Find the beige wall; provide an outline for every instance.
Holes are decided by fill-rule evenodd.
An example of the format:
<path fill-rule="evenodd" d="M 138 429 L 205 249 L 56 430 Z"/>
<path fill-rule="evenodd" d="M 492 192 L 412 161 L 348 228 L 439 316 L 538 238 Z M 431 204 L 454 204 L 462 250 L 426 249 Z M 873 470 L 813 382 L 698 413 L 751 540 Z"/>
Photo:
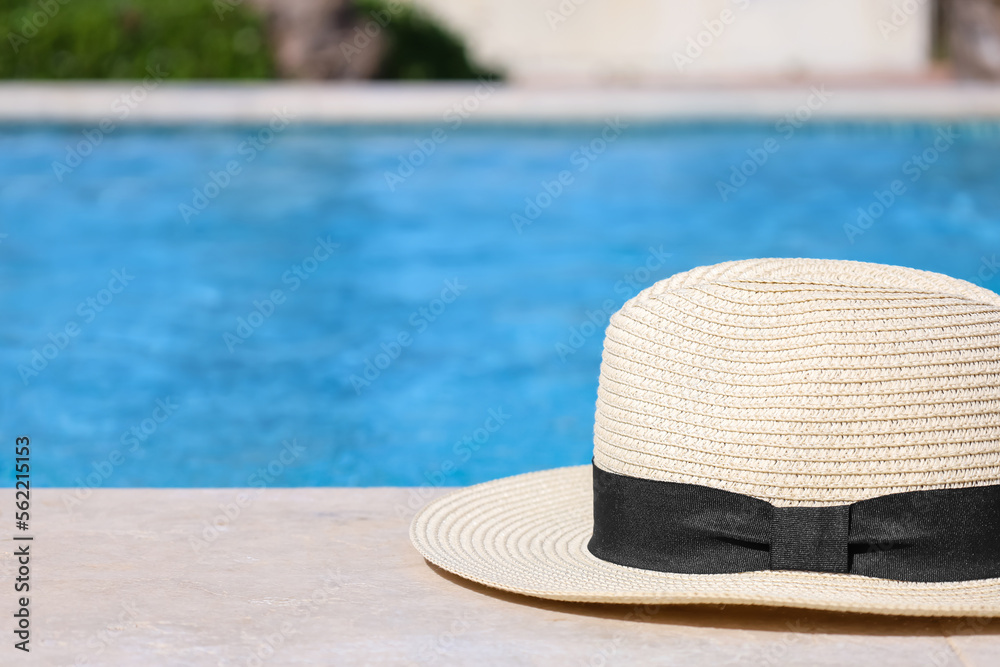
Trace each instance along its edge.
<path fill-rule="evenodd" d="M 581 81 L 682 79 L 703 77 L 904 74 L 921 73 L 929 60 L 931 0 L 412 0 L 464 36 L 474 57 L 484 64 L 502 69 L 515 81 L 577 80 Z"/>

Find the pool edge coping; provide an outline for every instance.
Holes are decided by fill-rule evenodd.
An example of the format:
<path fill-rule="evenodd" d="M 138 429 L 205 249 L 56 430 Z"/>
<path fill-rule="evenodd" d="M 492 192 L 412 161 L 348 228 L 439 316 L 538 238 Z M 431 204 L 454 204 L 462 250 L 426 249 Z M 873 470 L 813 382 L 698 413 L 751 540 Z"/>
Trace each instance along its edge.
<path fill-rule="evenodd" d="M 535 88 L 487 81 L 433 84 L 272 82 L 264 83 L 172 82 L 149 77 L 144 81 L 87 82 L 0 81 L 0 122 L 155 124 L 229 123 L 266 123 L 285 115 L 299 122 L 338 123 L 513 122 L 600 122 L 618 117 L 638 121 L 715 120 L 773 120 L 798 114 L 828 120 L 1000 120 L 1000 85 L 957 82 L 871 86 L 800 83 L 762 87 L 603 87 Z"/>

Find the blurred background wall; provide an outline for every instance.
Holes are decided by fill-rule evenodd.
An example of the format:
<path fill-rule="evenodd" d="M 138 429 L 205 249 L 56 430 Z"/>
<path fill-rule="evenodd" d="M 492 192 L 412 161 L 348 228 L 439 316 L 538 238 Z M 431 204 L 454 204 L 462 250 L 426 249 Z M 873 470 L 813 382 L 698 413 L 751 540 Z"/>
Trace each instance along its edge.
<path fill-rule="evenodd" d="M 141 78 L 148 66 L 159 65 L 173 78 L 422 79 L 462 79 L 502 75 L 515 82 L 655 83 L 693 80 L 758 81 L 805 78 L 907 78 L 948 75 L 985 78 L 1000 78 L 1000 0 L 559 0 L 171 0 L 0 0 L 0 31 L 10 48 L 0 49 L 0 78 Z"/>
<path fill-rule="evenodd" d="M 924 72 L 930 64 L 932 3 L 927 0 L 700 0 L 438 0 L 414 0 L 465 38 L 473 56 L 519 80 L 661 80 L 693 75 L 781 77 L 808 75 L 911 74 Z"/>

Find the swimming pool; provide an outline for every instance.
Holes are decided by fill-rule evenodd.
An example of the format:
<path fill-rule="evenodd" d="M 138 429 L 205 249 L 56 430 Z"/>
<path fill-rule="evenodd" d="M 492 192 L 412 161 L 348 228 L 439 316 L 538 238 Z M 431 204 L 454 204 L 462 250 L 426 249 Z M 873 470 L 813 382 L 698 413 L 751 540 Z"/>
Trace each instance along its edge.
<path fill-rule="evenodd" d="M 650 283 L 693 266 L 755 256 L 807 256 L 885 262 L 938 271 L 996 288 L 1000 281 L 1000 128 L 993 124 L 813 123 L 794 129 L 765 123 L 614 123 L 589 125 L 335 126 L 123 128 L 105 134 L 86 127 L 33 125 L 0 127 L 0 364 L 0 431 L 7 442 L 24 433 L 33 438 L 33 481 L 53 487 L 468 484 L 520 472 L 588 462 L 603 327 L 609 313 Z M 4 484 L 11 484 L 13 455 L 0 458 Z"/>

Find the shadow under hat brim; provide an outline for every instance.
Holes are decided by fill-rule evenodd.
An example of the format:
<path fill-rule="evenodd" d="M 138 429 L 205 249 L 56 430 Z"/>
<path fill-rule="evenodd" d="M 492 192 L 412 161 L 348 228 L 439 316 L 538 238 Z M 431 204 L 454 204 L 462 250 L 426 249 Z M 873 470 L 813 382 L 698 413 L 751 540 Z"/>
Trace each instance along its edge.
<path fill-rule="evenodd" d="M 1000 579 L 927 583 L 895 581 L 854 575 L 787 571 L 765 571 L 730 574 L 682 574 L 657 572 L 613 564 L 596 558 L 586 548 L 592 532 L 592 474 L 590 464 L 525 474 L 464 488 L 432 501 L 417 514 L 410 527 L 411 541 L 428 561 L 460 577 L 504 591 L 553 600 L 633 604 L 741 604 L 900 615 L 933 616 L 1000 616 Z"/>

